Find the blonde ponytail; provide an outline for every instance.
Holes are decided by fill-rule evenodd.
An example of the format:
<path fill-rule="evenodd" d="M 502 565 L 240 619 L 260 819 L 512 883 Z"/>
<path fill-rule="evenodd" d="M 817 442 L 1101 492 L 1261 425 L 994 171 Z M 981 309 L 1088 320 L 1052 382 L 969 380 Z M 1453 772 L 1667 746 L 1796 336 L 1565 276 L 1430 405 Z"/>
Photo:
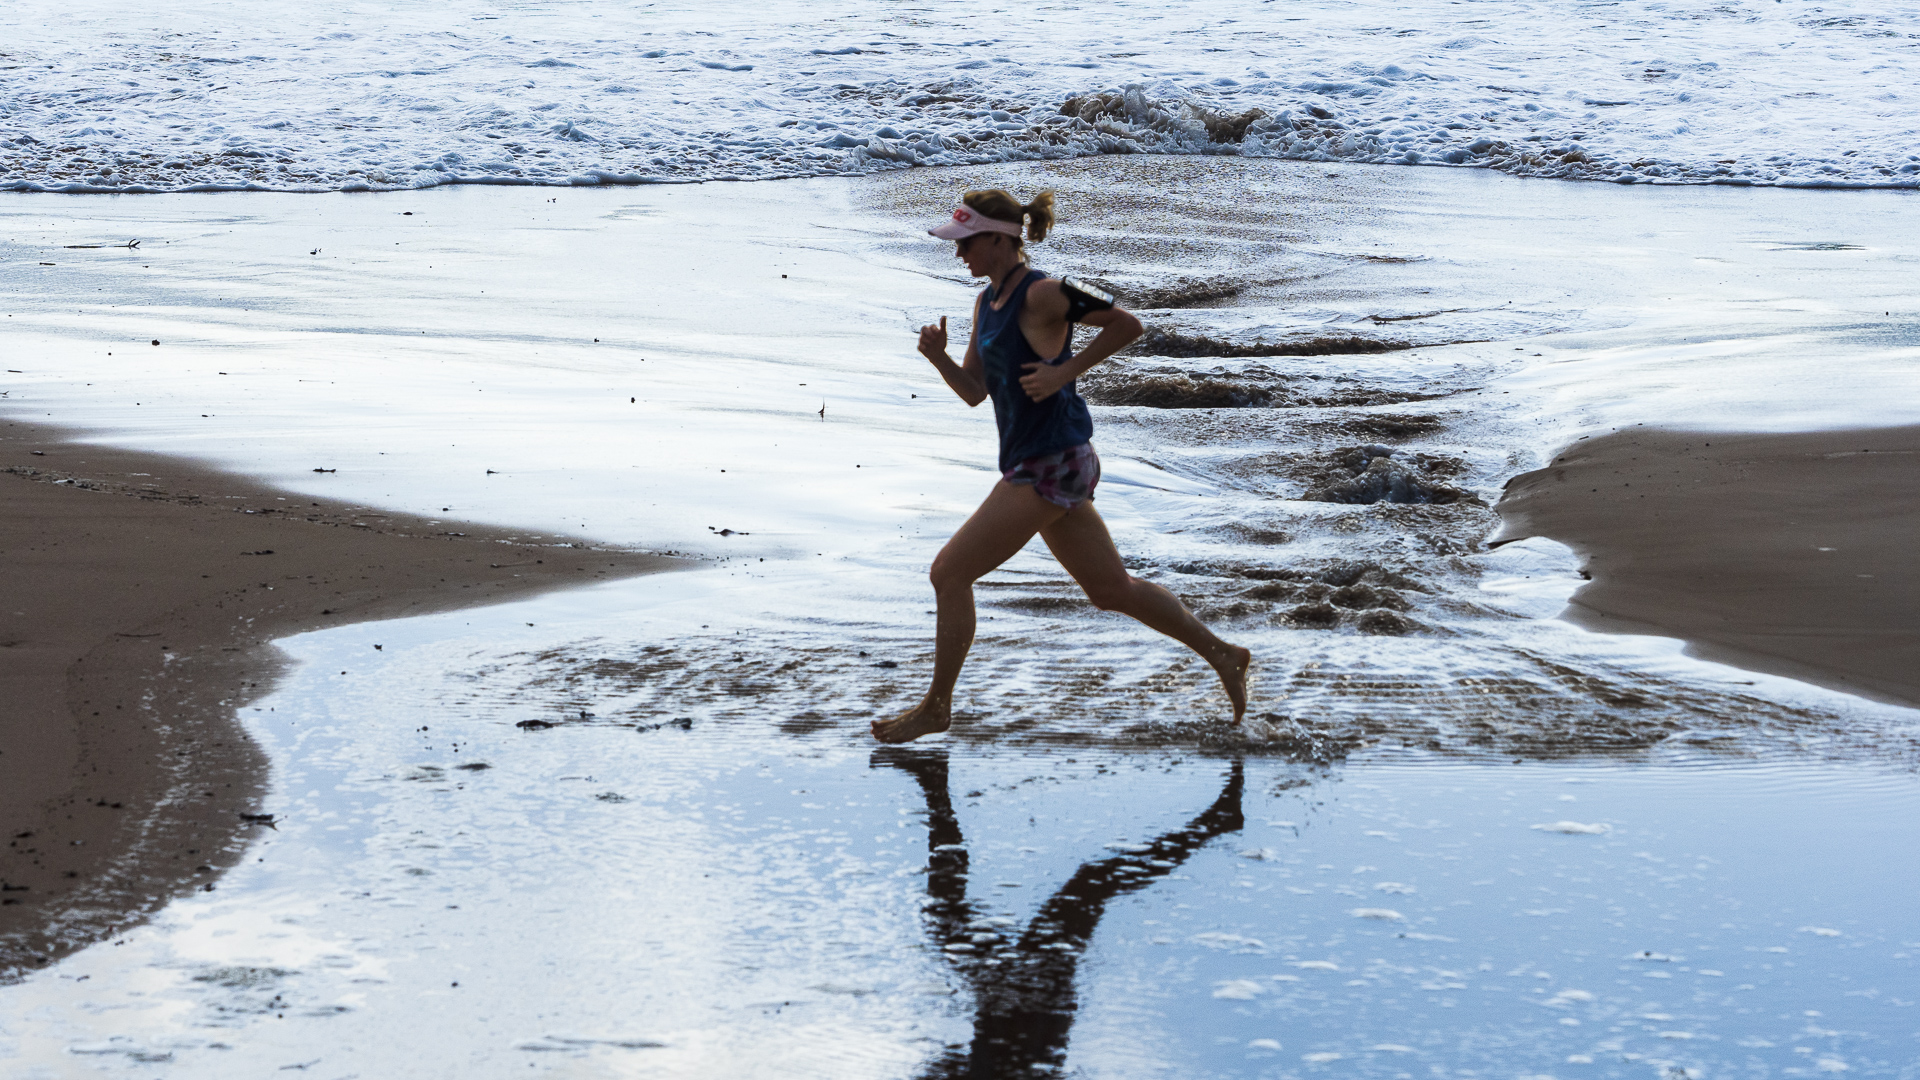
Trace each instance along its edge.
<path fill-rule="evenodd" d="M 1054 224 L 1054 194 L 1050 189 L 1042 192 L 1022 208 L 1027 219 L 1027 239 L 1036 243 L 1044 239 Z"/>
<path fill-rule="evenodd" d="M 1018 225 L 1025 224 L 1026 240 L 1036 242 L 1043 240 L 1055 224 L 1054 193 L 1050 190 L 1041 192 L 1029 203 L 1023 204 L 1003 188 L 965 192 L 962 201 L 966 206 L 990 218 Z M 1023 243 L 1020 238 L 1014 237 L 1016 243 Z"/>

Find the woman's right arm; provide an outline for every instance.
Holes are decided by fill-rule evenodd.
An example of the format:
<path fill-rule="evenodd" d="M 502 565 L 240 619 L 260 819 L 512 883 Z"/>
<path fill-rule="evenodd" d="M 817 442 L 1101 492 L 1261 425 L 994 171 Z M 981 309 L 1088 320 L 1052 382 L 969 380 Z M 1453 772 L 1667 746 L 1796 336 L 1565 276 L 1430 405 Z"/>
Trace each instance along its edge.
<path fill-rule="evenodd" d="M 931 362 L 950 388 L 969 406 L 977 406 L 988 397 L 983 368 L 978 349 L 977 334 L 979 298 L 976 297 L 973 325 L 963 363 L 956 365 L 947 352 L 947 319 L 943 316 L 938 326 L 931 325 L 923 326 L 920 332 L 919 351 Z"/>

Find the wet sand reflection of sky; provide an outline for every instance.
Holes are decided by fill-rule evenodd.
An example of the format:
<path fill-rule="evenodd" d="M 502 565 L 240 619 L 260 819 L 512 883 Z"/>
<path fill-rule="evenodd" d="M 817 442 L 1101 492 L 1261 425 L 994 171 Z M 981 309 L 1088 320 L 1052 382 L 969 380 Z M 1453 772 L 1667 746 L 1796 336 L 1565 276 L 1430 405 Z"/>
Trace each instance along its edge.
<path fill-rule="evenodd" d="M 1013 919 L 985 915 L 983 908 L 969 900 L 969 858 L 948 787 L 948 753 L 941 749 L 886 748 L 873 753 L 872 766 L 898 768 L 914 776 L 926 797 L 929 827 L 928 902 L 924 910 L 931 938 L 974 991 L 976 1015 L 972 1042 L 964 1051 L 952 1048 L 924 1070 L 923 1077 L 993 1077 L 1042 1073 L 1064 1064 L 1077 1004 L 1075 989 L 1077 968 L 1111 899 L 1144 889 L 1179 866 L 1202 845 L 1243 827 L 1244 762 L 1235 760 L 1220 798 L 1189 823 L 1143 843 L 1124 845 L 1126 852 L 1086 863 L 1046 901 L 1022 930 Z"/>
<path fill-rule="evenodd" d="M 1847 1068 L 1853 1076 L 1897 1076 L 1913 1056 L 1911 906 L 1920 794 L 1910 777 L 1865 766 L 1719 760 L 1686 743 L 1624 761 L 1463 762 L 1376 751 L 1328 767 L 1163 747 L 950 745 L 876 752 L 833 726 L 810 730 L 698 712 L 685 727 L 587 722 L 529 731 L 513 725 L 533 711 L 456 708 L 478 668 L 524 683 L 538 667 L 520 648 L 527 621 L 573 641 L 562 613 L 580 598 L 327 632 L 288 643 L 302 663 L 250 721 L 283 766 L 270 809 L 283 818 L 246 865 L 150 924 L 0 993 L 0 1061 L 9 1075 L 253 1076 L 318 1059 L 304 1074 L 338 1078 L 453 1068 L 465 1078 L 593 1069 L 638 1076 L 952 1077 L 990 1074 L 1008 1064 L 1085 1077 L 1393 1076 L 1499 1071 L 1634 1078 L 1667 1070 Z"/>

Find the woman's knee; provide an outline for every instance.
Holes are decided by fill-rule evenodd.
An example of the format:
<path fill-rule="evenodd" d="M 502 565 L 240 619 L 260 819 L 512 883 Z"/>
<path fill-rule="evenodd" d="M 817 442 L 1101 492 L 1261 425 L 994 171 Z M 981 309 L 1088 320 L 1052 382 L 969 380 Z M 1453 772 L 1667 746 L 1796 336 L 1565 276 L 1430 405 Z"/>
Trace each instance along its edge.
<path fill-rule="evenodd" d="M 1125 611 L 1131 601 L 1136 581 L 1131 575 L 1082 585 L 1089 601 L 1097 608 L 1104 611 Z"/>
<path fill-rule="evenodd" d="M 973 580 L 959 564 L 960 560 L 951 557 L 943 550 L 934 560 L 929 573 L 929 579 L 936 592 L 941 592 L 951 588 L 962 588 L 971 586 Z"/>

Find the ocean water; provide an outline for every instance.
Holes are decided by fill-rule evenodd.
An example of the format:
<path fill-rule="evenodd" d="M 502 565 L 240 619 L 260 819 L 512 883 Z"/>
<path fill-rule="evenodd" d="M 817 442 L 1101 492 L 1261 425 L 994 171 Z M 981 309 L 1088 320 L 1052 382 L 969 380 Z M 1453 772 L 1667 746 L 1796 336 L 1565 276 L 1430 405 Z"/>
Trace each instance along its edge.
<path fill-rule="evenodd" d="M 55 6 L 14 6 L 0 16 L 0 187 L 22 191 L 387 190 L 466 182 L 559 185 L 832 175 L 899 168 L 1155 152 L 1490 168 L 1519 175 L 1649 182 L 1912 188 L 1920 179 L 1913 114 L 1920 7 L 1849 0 L 1485 0 L 1366 5 L 1259 0 L 1006 7 L 987 3 L 627 4 L 525 0 L 308 5 L 189 0 L 148 11 L 111 0 L 84 0 Z"/>

